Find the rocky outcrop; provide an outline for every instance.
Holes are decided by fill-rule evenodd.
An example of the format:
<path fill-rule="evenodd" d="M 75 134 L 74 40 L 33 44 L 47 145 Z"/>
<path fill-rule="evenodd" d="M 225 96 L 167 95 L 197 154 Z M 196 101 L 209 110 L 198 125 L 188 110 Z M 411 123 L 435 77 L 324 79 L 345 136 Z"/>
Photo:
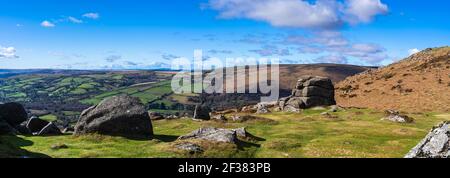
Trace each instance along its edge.
<path fill-rule="evenodd" d="M 14 127 L 19 125 L 27 120 L 28 116 L 28 115 L 25 109 L 21 104 L 17 103 L 8 103 L 4 104 L 0 104 L 0 120 L 3 120 L 7 122 L 10 126 Z"/>
<path fill-rule="evenodd" d="M 32 116 L 26 123 L 26 128 L 32 135 L 39 136 L 40 136 L 61 135 L 62 133 L 60 129 L 52 122 L 49 122 L 41 119 L 35 116 Z"/>
<path fill-rule="evenodd" d="M 405 123 L 413 123 L 414 121 L 414 119 L 406 115 L 400 114 L 400 112 L 393 110 L 388 110 L 384 113 L 386 113 L 386 117 L 381 120 L 383 120 L 392 121 L 390 122 Z"/>
<path fill-rule="evenodd" d="M 88 110 L 83 111 L 78 122 L 75 127 L 75 135 L 91 133 L 118 136 L 142 136 L 149 137 L 153 136 L 152 124 L 148 113 L 145 107 L 138 98 L 124 95 L 107 98 L 97 105 L 87 109 Z"/>
<path fill-rule="evenodd" d="M 231 143 L 236 144 L 238 139 L 236 131 L 232 130 L 217 128 L 208 127 L 206 128 L 201 128 L 189 134 L 182 136 L 179 137 L 178 140 L 185 140 L 196 139 L 210 141 L 216 142 Z"/>
<path fill-rule="evenodd" d="M 317 106 L 328 106 L 337 104 L 334 98 L 334 87 L 332 82 L 329 78 L 314 76 L 302 76 L 298 81 L 295 87 L 292 92 L 292 95 L 288 97 L 280 99 L 278 103 L 280 108 L 284 111 L 291 112 L 297 112 L 303 109 L 309 108 Z"/>
<path fill-rule="evenodd" d="M 27 122 L 26 126 L 31 133 L 38 133 L 45 127 L 49 124 L 49 122 L 38 118 L 39 117 L 33 116 Z"/>
<path fill-rule="evenodd" d="M 58 127 L 52 122 L 49 123 L 36 134 L 34 135 L 43 136 L 48 136 L 57 135 L 61 135 L 62 133 Z"/>
<path fill-rule="evenodd" d="M 195 108 L 194 112 L 194 116 L 193 119 L 204 120 L 209 120 L 211 119 L 210 116 L 211 109 L 209 107 L 201 105 L 197 105 Z"/>
<path fill-rule="evenodd" d="M 450 121 L 448 121 L 443 123 L 432 129 L 430 133 L 415 147 L 404 157 L 407 158 L 450 158 Z"/>
<path fill-rule="evenodd" d="M 149 115 L 150 119 L 153 120 L 164 120 L 165 119 L 163 115 L 159 113 L 155 112 L 150 112 Z"/>

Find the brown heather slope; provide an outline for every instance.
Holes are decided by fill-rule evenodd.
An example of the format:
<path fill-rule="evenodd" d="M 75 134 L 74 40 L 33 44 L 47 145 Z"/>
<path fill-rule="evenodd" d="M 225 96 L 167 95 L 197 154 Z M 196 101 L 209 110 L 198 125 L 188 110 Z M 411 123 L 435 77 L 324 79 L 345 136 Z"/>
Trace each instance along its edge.
<path fill-rule="evenodd" d="M 337 84 L 336 99 L 339 105 L 346 107 L 358 107 L 378 109 L 395 109 L 407 112 L 450 112 L 450 47 L 444 47 L 440 48 L 428 49 L 386 67 L 375 70 L 371 70 L 346 79 Z"/>

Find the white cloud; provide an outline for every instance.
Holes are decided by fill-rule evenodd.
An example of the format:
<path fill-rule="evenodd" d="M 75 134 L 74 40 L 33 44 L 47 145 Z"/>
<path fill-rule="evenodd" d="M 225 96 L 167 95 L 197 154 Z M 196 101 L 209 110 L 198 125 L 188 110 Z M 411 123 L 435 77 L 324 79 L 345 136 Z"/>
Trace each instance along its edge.
<path fill-rule="evenodd" d="M 46 20 L 42 22 L 41 25 L 42 26 L 48 28 L 55 27 L 55 24 L 52 23 Z"/>
<path fill-rule="evenodd" d="M 18 56 L 16 54 L 16 49 L 13 47 L 4 47 L 0 46 L 0 58 L 6 58 L 10 59 L 14 58 L 18 58 Z"/>
<path fill-rule="evenodd" d="M 388 7 L 385 3 L 384 5 L 380 0 L 346 0 L 347 7 L 346 8 L 345 12 L 347 16 L 345 19 L 351 23 L 355 23 L 364 22 L 366 23 L 372 21 L 372 20 L 376 15 L 385 14 L 388 12 Z"/>
<path fill-rule="evenodd" d="M 93 12 L 89 13 L 83 14 L 83 17 L 93 19 L 99 19 L 100 17 L 99 13 L 91 13 Z"/>
<path fill-rule="evenodd" d="M 409 49 L 408 51 L 409 55 L 413 55 L 420 52 L 420 50 L 416 48 L 412 49 Z"/>
<path fill-rule="evenodd" d="M 266 22 L 274 26 L 281 27 L 308 28 L 335 28 L 346 22 L 353 23 L 368 22 L 372 20 L 374 16 L 388 12 L 388 7 L 379 0 L 347 0 L 343 1 L 333 0 L 318 0 L 314 1 L 300 0 L 209 0 L 207 7 L 219 11 L 221 18 L 243 18 Z"/>
<path fill-rule="evenodd" d="M 78 24 L 83 23 L 83 21 L 74 17 L 70 16 L 67 18 L 70 22 Z"/>

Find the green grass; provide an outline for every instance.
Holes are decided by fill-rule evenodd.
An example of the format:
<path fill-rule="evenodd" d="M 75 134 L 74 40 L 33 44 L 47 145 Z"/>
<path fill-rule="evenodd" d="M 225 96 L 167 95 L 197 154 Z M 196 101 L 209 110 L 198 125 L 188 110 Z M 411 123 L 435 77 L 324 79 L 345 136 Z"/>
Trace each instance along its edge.
<path fill-rule="evenodd" d="M 8 147 L 4 145 L 0 146 L 0 156 L 6 152 L 12 155 L 10 147 L 17 147 L 21 151 L 30 154 L 40 153 L 54 157 L 107 157 L 145 158 L 150 157 L 189 157 L 193 156 L 174 149 L 175 140 L 178 136 L 186 134 L 201 127 L 210 126 L 225 128 L 247 127 L 250 133 L 266 140 L 262 141 L 250 141 L 239 149 L 227 144 L 207 144 L 208 149 L 202 154 L 193 157 L 228 157 L 239 158 L 243 157 L 262 158 L 282 158 L 289 157 L 302 158 L 306 157 L 311 158 L 361 157 L 366 158 L 398 158 L 402 157 L 423 138 L 433 126 L 444 120 L 450 120 L 449 114 L 438 114 L 434 113 L 409 115 L 415 118 L 416 122 L 412 124 L 400 124 L 381 120 L 384 113 L 370 110 L 358 109 L 352 109 L 332 114 L 338 117 L 333 119 L 320 115 L 323 110 L 308 110 L 301 114 L 285 113 L 272 113 L 257 116 L 272 120 L 272 123 L 266 120 L 237 123 L 230 122 L 224 123 L 211 121 L 205 122 L 197 122 L 187 119 L 154 121 L 153 125 L 156 136 L 154 140 L 131 140 L 120 137 L 115 137 L 92 135 L 77 137 L 69 135 L 52 137 L 14 137 L 0 136 L 0 142 L 8 143 Z M 66 144 L 69 149 L 52 150 L 51 146 L 57 144 Z M 33 144 L 25 144 L 17 143 L 16 139 Z"/>
<path fill-rule="evenodd" d="M 50 122 L 56 121 L 57 119 L 58 118 L 54 115 L 50 114 L 49 115 L 41 116 L 40 119 Z"/>

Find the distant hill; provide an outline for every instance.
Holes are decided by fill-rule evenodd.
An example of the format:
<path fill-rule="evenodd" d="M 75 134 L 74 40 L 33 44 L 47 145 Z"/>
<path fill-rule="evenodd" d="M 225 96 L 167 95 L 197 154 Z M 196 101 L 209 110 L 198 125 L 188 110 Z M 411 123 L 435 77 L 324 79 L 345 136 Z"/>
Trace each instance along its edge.
<path fill-rule="evenodd" d="M 339 105 L 350 107 L 365 107 L 379 109 L 396 109 L 409 112 L 450 112 L 450 47 L 440 47 L 442 48 L 427 49 L 423 51 L 391 65 L 376 70 L 372 70 L 349 78 L 337 84 L 336 98 Z"/>
<path fill-rule="evenodd" d="M 372 67 L 367 67 L 351 65 L 333 64 L 293 64 L 291 65 L 280 65 L 280 96 L 283 97 L 290 95 L 293 88 L 300 77 L 306 75 L 310 75 L 327 77 L 331 78 L 334 83 L 339 82 L 350 76 L 369 70 Z M 260 100 L 261 94 L 216 94 L 214 95 L 204 94 L 200 100 L 204 101 L 206 105 L 208 105 L 219 110 L 226 109 L 235 108 L 255 104 L 261 101 Z M 250 71 L 251 73 L 256 71 Z"/>

